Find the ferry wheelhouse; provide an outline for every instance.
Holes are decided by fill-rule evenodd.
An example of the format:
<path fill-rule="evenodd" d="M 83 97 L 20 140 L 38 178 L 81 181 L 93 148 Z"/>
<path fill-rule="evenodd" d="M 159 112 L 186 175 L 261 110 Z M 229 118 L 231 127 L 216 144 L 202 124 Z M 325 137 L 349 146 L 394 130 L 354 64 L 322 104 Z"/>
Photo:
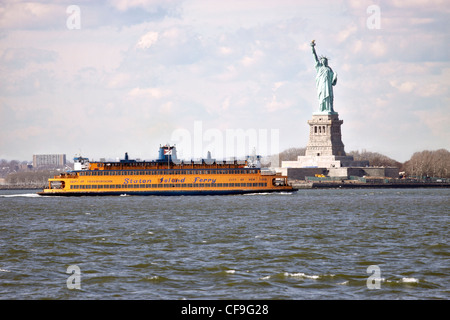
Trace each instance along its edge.
<path fill-rule="evenodd" d="M 158 159 L 150 161 L 144 161 L 129 159 L 127 152 L 124 159 L 117 161 L 102 161 L 90 162 L 88 158 L 78 157 L 74 158 L 74 170 L 59 174 L 48 180 L 48 186 L 38 195 L 53 196 L 90 196 L 113 195 L 217 195 L 289 191 L 293 191 L 292 187 L 288 185 L 286 176 L 282 176 L 272 171 L 261 169 L 258 158 L 245 160 L 217 161 L 210 159 L 183 161 L 177 159 L 175 146 L 160 146 Z"/>

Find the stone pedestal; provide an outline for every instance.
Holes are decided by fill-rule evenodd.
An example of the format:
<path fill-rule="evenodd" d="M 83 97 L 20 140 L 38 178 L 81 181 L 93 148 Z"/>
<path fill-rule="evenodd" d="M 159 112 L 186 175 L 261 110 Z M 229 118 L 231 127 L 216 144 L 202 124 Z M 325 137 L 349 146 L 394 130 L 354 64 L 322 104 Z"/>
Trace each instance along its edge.
<path fill-rule="evenodd" d="M 340 120 L 337 112 L 331 113 L 314 113 L 311 120 L 308 121 L 310 128 L 309 140 L 306 149 L 305 156 L 299 156 L 297 161 L 282 161 L 282 168 L 330 168 L 353 167 L 353 166 L 364 167 L 369 165 L 369 161 L 354 161 L 353 156 L 347 156 L 345 152 L 341 136 L 341 126 L 344 120 Z"/>
<path fill-rule="evenodd" d="M 320 114 L 314 113 L 311 121 L 310 119 L 308 122 L 310 129 L 309 140 L 306 149 L 305 156 L 346 156 L 344 149 L 344 145 L 341 138 L 341 125 L 343 124 L 343 120 L 339 120 L 339 117 L 337 113 L 332 113 Z"/>

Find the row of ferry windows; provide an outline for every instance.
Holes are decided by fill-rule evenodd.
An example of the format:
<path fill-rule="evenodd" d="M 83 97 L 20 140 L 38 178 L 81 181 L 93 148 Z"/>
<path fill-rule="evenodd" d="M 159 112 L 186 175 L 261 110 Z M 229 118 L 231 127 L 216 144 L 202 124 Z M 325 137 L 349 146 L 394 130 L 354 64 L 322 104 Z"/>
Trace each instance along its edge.
<path fill-rule="evenodd" d="M 267 187 L 267 183 L 212 183 L 201 183 L 195 184 L 189 183 L 191 184 L 123 184 L 89 185 L 71 185 L 69 189 L 127 189 L 150 188 L 154 189 L 161 188 L 187 188 L 198 187 L 202 188 L 219 187 L 217 188 L 226 187 Z"/>
<path fill-rule="evenodd" d="M 260 171 L 256 169 L 232 169 L 224 170 L 218 169 L 202 170 L 196 169 L 194 170 L 131 170 L 110 170 L 112 171 L 104 170 L 80 171 L 79 174 L 81 176 L 97 176 L 132 175 L 187 175 L 191 174 L 195 175 L 202 174 L 254 174 Z"/>

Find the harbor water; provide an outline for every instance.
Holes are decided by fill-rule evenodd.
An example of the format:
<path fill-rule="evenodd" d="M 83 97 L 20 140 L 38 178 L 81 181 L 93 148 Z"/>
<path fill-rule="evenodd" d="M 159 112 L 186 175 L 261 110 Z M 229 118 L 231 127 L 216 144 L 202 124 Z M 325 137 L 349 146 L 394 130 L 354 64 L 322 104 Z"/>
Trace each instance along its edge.
<path fill-rule="evenodd" d="M 81 197 L 40 197 L 32 190 L 0 190 L 0 299 L 149 299 L 153 300 L 208 299 L 280 299 L 284 300 L 339 299 L 450 299 L 450 253 L 448 241 L 450 214 L 450 189 L 308 189 L 290 193 L 258 194 L 227 196 L 184 196 L 162 197 L 155 196 Z"/>

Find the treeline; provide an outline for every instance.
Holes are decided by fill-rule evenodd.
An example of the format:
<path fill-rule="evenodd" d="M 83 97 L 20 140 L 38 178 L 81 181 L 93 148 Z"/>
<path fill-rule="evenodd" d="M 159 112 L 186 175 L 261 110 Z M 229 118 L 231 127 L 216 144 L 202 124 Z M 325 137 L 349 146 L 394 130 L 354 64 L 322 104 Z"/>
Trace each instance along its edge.
<path fill-rule="evenodd" d="M 5 184 L 9 185 L 22 186 L 44 186 L 48 184 L 48 179 L 60 173 L 58 171 L 48 170 L 41 170 L 39 171 L 30 171 L 16 172 L 8 174 L 5 179 Z"/>
<path fill-rule="evenodd" d="M 438 149 L 440 150 L 432 151 L 427 150 L 423 151 L 414 153 L 410 159 L 403 164 L 402 171 L 406 171 L 408 175 L 414 176 L 425 177 L 423 176 L 433 177 L 450 178 L 450 152 L 445 149 Z"/>
<path fill-rule="evenodd" d="M 400 172 L 405 172 L 406 176 L 423 177 L 431 177 L 450 178 L 450 152 L 445 149 L 433 150 L 435 151 L 426 150 L 414 153 L 408 161 L 402 163 L 382 154 L 365 150 L 348 152 L 346 155 L 353 156 L 355 161 L 362 160 L 369 160 L 370 166 L 393 167 L 398 167 Z M 306 148 L 290 148 L 279 153 L 279 160 L 280 166 L 282 161 L 296 161 L 298 156 L 304 156 L 305 154 Z"/>
<path fill-rule="evenodd" d="M 357 151 L 352 151 L 347 153 L 347 155 L 352 156 L 353 156 L 355 161 L 366 160 L 370 161 L 369 162 L 370 166 L 385 167 L 394 167 L 401 168 L 403 164 L 389 157 L 379 153 L 367 151 L 363 149 L 361 152 Z"/>

